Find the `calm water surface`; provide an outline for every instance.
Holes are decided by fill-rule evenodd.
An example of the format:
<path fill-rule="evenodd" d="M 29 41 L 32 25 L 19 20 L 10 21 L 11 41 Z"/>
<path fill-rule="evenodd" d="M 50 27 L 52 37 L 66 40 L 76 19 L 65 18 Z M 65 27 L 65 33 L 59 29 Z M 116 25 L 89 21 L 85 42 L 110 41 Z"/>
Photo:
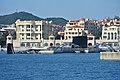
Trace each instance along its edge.
<path fill-rule="evenodd" d="M 73 53 L 67 54 L 11 54 L 7 54 L 4 52 L 0 52 L 0 80 L 120 80 L 120 61 L 112 61 L 100 60 L 99 57 L 99 53 L 85 54 L 71 54 Z"/>

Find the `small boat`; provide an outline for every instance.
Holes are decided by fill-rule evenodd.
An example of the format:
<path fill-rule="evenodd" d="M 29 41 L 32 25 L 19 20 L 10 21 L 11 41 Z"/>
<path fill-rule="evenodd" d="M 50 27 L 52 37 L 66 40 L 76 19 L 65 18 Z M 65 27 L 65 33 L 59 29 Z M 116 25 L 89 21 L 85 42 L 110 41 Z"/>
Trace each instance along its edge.
<path fill-rule="evenodd" d="M 38 53 L 43 54 L 54 54 L 54 51 L 52 50 L 41 50 L 43 51 L 39 51 Z"/>

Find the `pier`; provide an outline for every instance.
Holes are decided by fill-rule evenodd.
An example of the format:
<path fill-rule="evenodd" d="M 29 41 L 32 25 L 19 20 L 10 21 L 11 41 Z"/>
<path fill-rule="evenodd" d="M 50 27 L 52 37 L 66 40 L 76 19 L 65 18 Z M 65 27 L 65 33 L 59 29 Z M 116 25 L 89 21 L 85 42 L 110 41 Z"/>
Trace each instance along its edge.
<path fill-rule="evenodd" d="M 100 59 L 103 60 L 120 60 L 120 52 L 100 52 Z"/>

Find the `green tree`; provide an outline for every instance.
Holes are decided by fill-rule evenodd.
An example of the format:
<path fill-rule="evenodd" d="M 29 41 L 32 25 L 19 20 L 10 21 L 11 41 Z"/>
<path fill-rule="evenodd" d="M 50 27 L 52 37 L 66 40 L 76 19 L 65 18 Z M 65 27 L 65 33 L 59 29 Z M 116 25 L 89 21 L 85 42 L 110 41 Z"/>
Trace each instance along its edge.
<path fill-rule="evenodd" d="M 5 33 L 0 33 L 0 43 L 1 47 L 5 47 L 6 46 L 6 42 L 8 33 L 6 32 L 7 33 L 3 32 Z"/>

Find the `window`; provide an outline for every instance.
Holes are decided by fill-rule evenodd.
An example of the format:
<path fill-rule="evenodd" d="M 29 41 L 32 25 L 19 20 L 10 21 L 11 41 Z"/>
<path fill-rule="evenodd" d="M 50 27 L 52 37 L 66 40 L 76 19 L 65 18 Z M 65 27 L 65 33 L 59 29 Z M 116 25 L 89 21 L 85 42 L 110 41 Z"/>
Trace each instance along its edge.
<path fill-rule="evenodd" d="M 24 36 L 23 32 L 22 35 L 23 36 Z"/>
<path fill-rule="evenodd" d="M 38 25 L 36 25 L 35 28 L 38 28 Z"/>
<path fill-rule="evenodd" d="M 23 43 L 21 43 L 21 46 L 24 47 L 26 45 Z"/>
<path fill-rule="evenodd" d="M 73 23 L 68 23 L 71 25 L 73 25 Z"/>
<path fill-rule="evenodd" d="M 19 27 L 24 28 L 24 25 L 18 25 Z"/>
<path fill-rule="evenodd" d="M 30 25 L 26 25 L 26 28 L 30 28 Z"/>
<path fill-rule="evenodd" d="M 113 39 L 113 33 L 111 33 L 111 39 Z"/>
<path fill-rule="evenodd" d="M 28 46 L 26 47 L 30 47 L 30 43 L 25 44 Z"/>
<path fill-rule="evenodd" d="M 108 40 L 110 40 L 110 33 L 108 33 Z"/>
<path fill-rule="evenodd" d="M 29 40 L 30 40 L 30 38 L 26 38 Z"/>
<path fill-rule="evenodd" d="M 48 43 L 45 43 L 44 46 L 48 46 Z"/>
<path fill-rule="evenodd" d="M 104 28 L 104 30 L 107 30 L 107 28 Z"/>
<path fill-rule="evenodd" d="M 68 37 L 71 38 L 71 36 Z"/>
<path fill-rule="evenodd" d="M 38 36 L 37 32 L 35 35 L 36 36 Z"/>
<path fill-rule="evenodd" d="M 53 43 L 50 43 L 50 46 L 53 47 Z"/>
<path fill-rule="evenodd" d="M 31 28 L 33 28 L 33 25 L 31 25 Z"/>
<path fill-rule="evenodd" d="M 71 28 L 67 30 L 72 30 L 72 28 Z"/>
<path fill-rule="evenodd" d="M 81 32 L 78 33 L 81 34 Z"/>
<path fill-rule="evenodd" d="M 30 36 L 30 33 L 27 33 L 27 36 Z"/>
<path fill-rule="evenodd" d="M 68 39 L 67 35 L 66 38 L 67 39 Z"/>
<path fill-rule="evenodd" d="M 37 36 L 36 39 L 38 39 Z"/>
<path fill-rule="evenodd" d="M 28 31 L 30 31 L 30 29 L 25 30 Z"/>
<path fill-rule="evenodd" d="M 74 34 L 74 32 L 71 33 Z"/>
<path fill-rule="evenodd" d="M 34 43 L 32 43 L 32 47 L 36 47 L 36 44 Z"/>
<path fill-rule="evenodd" d="M 84 25 L 84 23 L 80 23 L 80 25 Z"/>
<path fill-rule="evenodd" d="M 54 38 L 52 37 L 50 37 L 50 40 L 54 40 Z"/>
<path fill-rule="evenodd" d="M 93 37 L 88 37 L 88 40 L 93 40 Z"/>
<path fill-rule="evenodd" d="M 120 22 L 116 22 L 116 24 L 120 24 Z"/>
<path fill-rule="evenodd" d="M 117 33 L 115 33 L 115 39 L 117 39 Z"/>
<path fill-rule="evenodd" d="M 37 46 L 40 47 L 41 47 L 41 43 L 38 43 Z"/>
<path fill-rule="evenodd" d="M 104 34 L 107 34 L 105 31 Z"/>
<path fill-rule="evenodd" d="M 21 30 L 24 31 L 24 29 Z"/>
<path fill-rule="evenodd" d="M 108 38 L 106 37 L 108 36 L 103 36 L 104 39 Z"/>
<path fill-rule="evenodd" d="M 38 29 L 37 27 L 35 31 L 38 31 Z"/>

